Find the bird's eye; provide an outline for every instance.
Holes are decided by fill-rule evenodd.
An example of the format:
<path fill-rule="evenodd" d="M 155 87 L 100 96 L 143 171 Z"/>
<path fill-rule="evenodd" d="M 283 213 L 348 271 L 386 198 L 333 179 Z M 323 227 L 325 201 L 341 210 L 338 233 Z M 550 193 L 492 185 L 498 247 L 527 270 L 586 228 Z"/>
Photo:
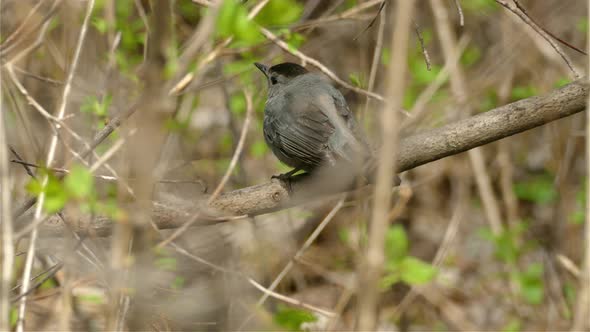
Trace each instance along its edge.
<path fill-rule="evenodd" d="M 272 76 L 270 80 L 271 80 L 271 84 L 273 85 L 277 83 L 278 82 L 276 77 Z"/>

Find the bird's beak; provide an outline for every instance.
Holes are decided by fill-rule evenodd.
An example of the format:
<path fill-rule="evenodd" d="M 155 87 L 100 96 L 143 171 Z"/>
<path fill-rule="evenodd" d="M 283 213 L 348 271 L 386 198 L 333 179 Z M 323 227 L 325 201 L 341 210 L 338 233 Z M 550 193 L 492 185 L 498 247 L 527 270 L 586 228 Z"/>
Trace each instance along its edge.
<path fill-rule="evenodd" d="M 260 63 L 254 63 L 254 64 L 264 75 L 268 77 L 268 67 Z"/>

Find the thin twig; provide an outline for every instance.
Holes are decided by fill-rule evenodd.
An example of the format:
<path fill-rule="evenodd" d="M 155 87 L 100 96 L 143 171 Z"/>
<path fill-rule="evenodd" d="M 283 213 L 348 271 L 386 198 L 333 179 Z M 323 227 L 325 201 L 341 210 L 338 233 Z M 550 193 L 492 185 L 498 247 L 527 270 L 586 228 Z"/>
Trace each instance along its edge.
<path fill-rule="evenodd" d="M 464 16 L 461 4 L 460 5 L 460 0 L 454 0 L 455 6 L 456 6 L 459 17 L 459 22 L 461 27 L 465 26 L 464 25 Z"/>
<path fill-rule="evenodd" d="M 554 39 L 566 46 L 582 54 L 587 55 L 588 55 L 586 52 L 562 39 L 558 37 L 545 28 L 539 24 L 537 22 L 533 17 L 529 15 L 525 8 L 522 6 L 518 0 L 513 0 L 517 7 L 533 22 L 541 29 Z"/>
<path fill-rule="evenodd" d="M 421 35 L 421 30 L 418 24 L 414 21 L 414 25 L 416 34 L 418 38 L 422 51 L 427 68 L 428 71 L 432 70 L 431 69 L 431 63 L 429 54 L 425 46 L 424 40 L 422 34 Z"/>
<path fill-rule="evenodd" d="M 175 249 L 179 253 L 211 268 L 216 271 L 237 276 L 244 279 L 253 286 L 265 294 L 265 296 L 269 296 L 289 304 L 297 306 L 320 314 L 329 317 L 334 317 L 335 315 L 333 312 L 323 309 L 286 296 L 275 292 L 263 286 L 252 278 L 240 272 L 228 269 L 224 267 L 220 266 L 200 257 L 190 253 L 176 244 L 171 242 L 171 247 Z"/>
<path fill-rule="evenodd" d="M 61 120 L 64 118 L 69 95 L 73 79 L 78 63 L 85 37 L 90 16 L 94 7 L 94 0 L 88 2 L 86 13 L 80 32 L 71 67 L 67 78 L 65 87 L 62 96 L 57 118 Z M 29 280 L 32 269 L 34 255 L 37 237 L 37 228 L 34 228 L 32 232 L 22 277 L 22 285 L 21 294 L 26 294 L 29 288 Z M 20 301 L 16 326 L 16 332 L 24 332 L 24 321 L 26 306 L 26 296 L 23 296 Z M 46 163 L 48 167 L 51 167 L 57 150 L 58 136 L 54 134 L 51 140 Z M 34 220 L 41 220 L 42 211 L 42 207 L 45 200 L 45 193 L 43 189 L 39 196 L 39 200 L 34 215 Z M 42 188 L 46 188 L 49 177 L 45 175 L 42 182 Z"/>
<path fill-rule="evenodd" d="M 253 112 L 252 98 L 249 92 L 244 91 L 246 102 L 246 114 L 239 140 L 229 165 L 224 175 L 212 194 L 207 201 L 207 205 L 214 201 L 220 194 L 236 166 L 245 145 L 245 140 L 250 124 Z M 161 241 L 156 247 L 161 248 L 177 238 L 191 226 L 201 217 L 200 210 L 185 224 L 163 241 Z"/>
<path fill-rule="evenodd" d="M 377 13 L 369 23 L 358 35 L 353 38 L 353 41 L 355 41 L 363 34 L 369 29 L 373 26 L 377 19 L 383 11 L 384 7 L 386 6 L 387 2 L 388 1 L 384 0 L 383 1 L 380 6 Z M 383 17 L 380 18 L 383 19 Z"/>
<path fill-rule="evenodd" d="M 343 207 L 346 196 L 344 194 L 337 203 L 326 216 L 318 225 L 306 240 L 302 246 L 289 261 L 273 281 L 268 288 L 268 291 L 274 291 L 287 274 L 291 271 L 295 261 L 302 257 L 305 252 L 315 241 L 322 231 L 330 222 L 339 210 Z M 237 331 L 241 331 L 249 322 L 254 317 L 254 313 L 251 313 L 240 325 Z M 271 294 L 265 292 L 265 294 L 257 301 L 257 306 L 262 306 Z"/>
<path fill-rule="evenodd" d="M 0 93 L 0 190 L 0 221 L 2 232 L 2 271 L 0 291 L 0 330 L 5 331 L 10 331 L 10 311 L 9 294 L 14 266 L 14 251 L 15 253 L 13 238 L 13 221 L 11 213 L 11 187 L 12 183 L 8 163 L 7 145 L 3 142 L 7 142 L 7 137 L 4 122 L 5 111 L 4 110 L 4 103 L 2 99 L 3 93 Z"/>
<path fill-rule="evenodd" d="M 360 94 L 371 97 L 380 101 L 384 101 L 384 99 L 381 95 L 354 86 L 341 79 L 333 72 L 319 61 L 304 54 L 300 51 L 292 48 L 285 42 L 279 38 L 274 33 L 263 27 L 259 27 L 260 30 L 265 37 L 272 41 L 278 46 L 285 51 L 300 59 L 304 63 L 308 63 L 317 68 L 327 76 L 343 87 Z M 404 114 L 409 116 L 406 111 L 400 110 Z"/>
<path fill-rule="evenodd" d="M 361 292 L 357 292 L 358 298 L 358 304 L 356 330 L 361 331 L 370 331 L 377 330 L 378 324 L 377 319 L 378 315 L 379 283 L 385 259 L 384 255 L 385 235 L 389 223 L 388 214 L 390 208 L 396 163 L 396 156 L 398 149 L 398 136 L 399 124 L 396 111 L 402 108 L 403 96 L 404 91 L 410 27 L 414 11 L 415 1 L 410 0 L 396 2 L 396 6 L 391 8 L 391 17 L 395 17 L 391 42 L 390 46 L 393 51 L 388 74 L 387 107 L 381 114 L 381 129 L 383 144 L 379 157 L 374 194 L 374 199 L 368 237 L 368 247 L 362 261 L 357 270 L 359 275 L 358 288 Z"/>
<path fill-rule="evenodd" d="M 459 47 L 450 23 L 446 7 L 439 0 L 431 0 L 430 3 L 434 15 L 441 47 L 446 61 L 450 63 L 449 70 L 451 87 L 451 91 L 461 112 L 467 114 L 472 114 L 472 107 L 468 106 L 467 99 L 468 93 L 466 80 L 458 61 Z M 469 151 L 468 154 L 472 168 L 473 168 L 479 194 L 482 200 L 485 213 L 493 233 L 498 235 L 502 230 L 502 226 L 500 210 L 491 184 L 491 180 L 485 162 L 485 158 L 481 149 L 477 148 Z M 451 59 L 456 60 L 451 63 Z"/>
<path fill-rule="evenodd" d="M 524 12 L 520 9 L 517 0 L 513 0 L 509 3 L 503 0 L 494 0 L 499 4 L 507 9 L 519 17 L 525 24 L 529 26 L 538 33 L 541 37 L 547 41 L 550 45 L 559 55 L 564 61 L 576 79 L 581 77 L 575 68 L 571 60 L 563 51 L 553 40 L 546 31 L 540 27 Z"/>
<path fill-rule="evenodd" d="M 586 329 L 590 329 L 590 249 L 590 195 L 586 194 L 585 209 L 584 241 L 583 258 L 579 279 L 579 287 L 577 301 L 571 331 L 582 331 Z M 586 188 L 590 188 L 590 116 L 586 115 L 586 175 Z M 590 97 L 589 95 L 586 106 L 590 108 Z M 590 74 L 590 68 L 588 68 L 587 76 Z M 590 14 L 590 7 L 588 7 L 588 14 Z M 587 31 L 590 33 L 590 26 Z M 590 54 L 590 44 L 589 47 L 589 53 Z M 590 60 L 590 56 L 588 56 L 588 60 Z M 590 5 L 590 0 L 587 4 Z"/>

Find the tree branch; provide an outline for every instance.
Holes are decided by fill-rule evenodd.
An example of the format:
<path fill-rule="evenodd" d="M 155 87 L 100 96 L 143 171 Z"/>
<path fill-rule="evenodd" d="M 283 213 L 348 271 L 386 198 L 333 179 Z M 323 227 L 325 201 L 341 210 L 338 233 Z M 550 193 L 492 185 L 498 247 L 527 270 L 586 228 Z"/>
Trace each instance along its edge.
<path fill-rule="evenodd" d="M 401 139 L 398 149 L 397 162 L 397 171 L 401 172 L 505 138 L 585 110 L 588 96 L 588 84 L 584 78 L 571 83 L 544 96 L 537 96 L 517 101 L 448 125 Z M 166 202 L 152 202 L 152 220 L 162 229 L 179 227 L 191 217 L 197 209 L 210 209 L 227 215 L 238 216 L 248 215 L 254 216 L 295 206 L 322 196 L 336 194 L 349 188 L 336 184 L 326 185 L 325 181 L 316 181 L 300 175 L 293 179 L 290 187 L 277 180 L 220 194 L 208 207 L 204 207 L 207 197 L 199 198 L 197 202 L 182 204 Z M 76 228 L 83 233 L 89 233 L 99 236 L 108 236 L 111 232 L 112 222 L 106 218 L 102 217 L 90 222 L 80 222 Z M 66 233 L 59 221 L 50 221 L 39 228 L 42 234 L 53 236 Z M 207 224 L 236 219 L 236 217 L 224 218 L 211 214 L 203 214 L 202 220 Z"/>

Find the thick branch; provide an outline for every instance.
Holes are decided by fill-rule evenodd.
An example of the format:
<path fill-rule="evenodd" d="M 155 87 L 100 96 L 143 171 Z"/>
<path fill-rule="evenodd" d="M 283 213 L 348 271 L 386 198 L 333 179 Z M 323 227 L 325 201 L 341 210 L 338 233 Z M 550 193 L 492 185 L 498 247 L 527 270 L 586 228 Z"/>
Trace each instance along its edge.
<path fill-rule="evenodd" d="M 527 98 L 445 126 L 401 139 L 397 159 L 398 171 L 402 172 L 436 160 L 463 152 L 542 125 L 561 118 L 583 111 L 588 94 L 588 84 L 583 80 L 578 80 L 544 96 Z M 225 193 L 211 203 L 210 207 L 218 211 L 231 215 L 258 215 L 294 206 L 321 196 L 338 193 L 348 188 L 336 185 L 317 184 L 303 176 L 297 176 L 289 189 L 278 180 Z M 179 206 L 172 208 L 163 208 L 170 205 L 166 202 L 153 203 L 152 218 L 160 228 L 176 228 L 189 219 L 194 211 L 188 211 Z M 110 235 L 111 223 L 108 219 L 102 218 L 91 222 L 91 233 L 101 236 Z M 43 227 L 47 234 L 57 235 L 63 234 L 62 227 L 54 222 Z M 191 206 L 203 206 L 203 197 L 195 204 Z M 81 225 L 77 230 L 84 232 L 89 228 Z M 216 218 L 208 218 L 209 223 Z"/>
<path fill-rule="evenodd" d="M 401 139 L 397 158 L 398 172 L 402 172 L 436 160 L 463 152 L 542 125 L 584 110 L 589 87 L 583 80 L 578 80 L 547 95 L 527 98 L 445 126 Z M 226 193 L 212 203 L 212 206 L 228 213 L 256 215 L 299 204 L 303 200 L 310 200 L 319 194 L 334 193 L 330 188 L 323 188 L 321 193 L 307 183 L 296 183 L 291 194 L 278 180 L 268 183 L 245 188 Z"/>

